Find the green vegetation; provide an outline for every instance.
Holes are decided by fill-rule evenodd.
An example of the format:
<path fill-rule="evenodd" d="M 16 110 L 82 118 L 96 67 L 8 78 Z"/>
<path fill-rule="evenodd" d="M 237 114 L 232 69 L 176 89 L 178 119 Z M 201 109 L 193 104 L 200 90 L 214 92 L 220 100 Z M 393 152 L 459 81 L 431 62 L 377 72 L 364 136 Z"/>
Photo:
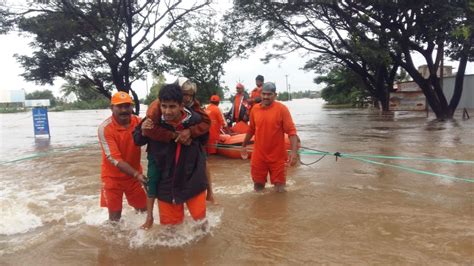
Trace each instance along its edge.
<path fill-rule="evenodd" d="M 234 10 L 227 18 L 228 22 L 241 29 L 240 37 L 259 43 L 272 40 L 274 49 L 268 54 L 266 59 L 281 58 L 296 50 L 304 52 L 308 60 L 304 68 L 324 75 L 337 66 L 344 66 L 358 75 L 363 82 L 363 89 L 380 102 L 384 110 L 388 110 L 388 97 L 400 67 L 406 71 L 423 91 L 430 106 L 438 118 L 451 118 L 459 102 L 463 88 L 463 79 L 467 62 L 474 59 L 474 23 L 474 5 L 472 0 L 448 1 L 331 1 L 323 0 L 301 1 L 264 1 L 238 0 L 234 3 Z M 449 100 L 445 96 L 437 73 L 445 56 L 459 62 L 453 97 Z M 427 65 L 430 72 L 428 77 L 421 76 L 414 64 L 413 54 L 419 54 Z"/>
<path fill-rule="evenodd" d="M 243 52 L 243 47 L 237 44 L 238 35 L 232 34 L 232 29 L 226 28 L 225 24 L 218 25 L 212 18 L 216 15 L 211 13 L 198 17 L 189 16 L 186 22 L 173 28 L 168 36 L 171 40 L 170 44 L 162 47 L 161 53 L 163 60 L 159 68 L 160 73 L 166 71 L 177 76 L 184 76 L 189 78 L 197 84 L 198 88 L 196 98 L 202 103 L 208 103 L 210 96 L 216 94 L 222 98 L 225 90 L 220 84 L 220 79 L 224 73 L 223 65 L 233 57 Z"/>
<path fill-rule="evenodd" d="M 59 101 L 53 94 L 51 90 L 44 90 L 40 91 L 36 90 L 38 91 L 33 91 L 32 93 L 28 93 L 25 95 L 25 99 L 28 100 L 48 99 L 50 100 L 50 105 L 51 107 L 55 107 L 58 103 Z"/>
<path fill-rule="evenodd" d="M 32 55 L 16 55 L 25 70 L 23 75 L 26 80 L 41 83 L 53 83 L 56 78 L 72 79 L 72 84 L 87 83 L 74 88 L 91 89 L 109 98 L 113 89 L 129 92 L 135 97 L 136 111 L 139 112 L 139 100 L 132 86 L 133 82 L 144 78 L 147 73 L 169 73 L 194 79 L 199 88 L 197 98 L 205 103 L 213 92 L 222 96 L 224 89 L 220 84 L 224 64 L 232 58 L 245 56 L 245 52 L 265 43 L 272 42 L 272 48 L 264 61 L 283 57 L 295 51 L 300 51 L 307 60 L 304 69 L 323 75 L 332 75 L 333 69 L 341 67 L 348 69 L 361 80 L 355 87 L 349 77 L 341 76 L 349 86 L 343 90 L 333 87 L 326 97 L 334 102 L 353 102 L 368 95 L 380 102 L 383 110 L 388 110 L 389 95 L 401 70 L 406 71 L 422 90 L 431 108 L 438 118 L 451 118 L 460 101 L 467 62 L 474 60 L 473 37 L 474 5 L 472 0 L 444 1 L 396 1 L 392 0 L 342 1 L 315 0 L 309 1 L 269 1 L 235 0 L 224 21 L 215 21 L 216 14 L 209 8 L 210 0 L 182 1 L 40 1 L 29 9 L 8 10 L 5 6 L 0 6 L 0 35 L 13 29 L 34 37 Z M 447 100 L 437 74 L 444 60 L 448 59 L 458 61 L 453 97 Z M 414 53 L 423 58 L 429 70 L 429 76 L 421 76 L 414 64 Z M 87 102 L 97 101 L 97 98 L 87 98 Z M 281 100 L 286 95 L 282 91 Z"/>
<path fill-rule="evenodd" d="M 364 85 L 359 76 L 349 69 L 341 67 L 337 67 L 332 69 L 326 76 L 322 76 L 315 79 L 316 83 L 320 84 L 323 83 L 327 85 L 321 92 L 321 97 L 328 102 L 329 105 L 349 105 L 353 107 L 358 106 L 363 106 L 364 102 L 366 102 L 369 95 L 367 91 L 364 89 Z"/>
<path fill-rule="evenodd" d="M 321 96 L 319 91 L 311 91 L 307 90 L 305 91 L 291 92 L 291 97 L 290 99 L 312 98 L 320 98 Z M 287 101 L 288 99 L 288 92 L 279 92 L 277 95 L 277 100 L 282 101 Z"/>
<path fill-rule="evenodd" d="M 162 86 L 165 84 L 165 79 L 163 75 L 162 74 L 156 75 L 158 74 L 153 74 L 153 83 L 147 96 L 145 100 L 144 99 L 144 104 L 148 105 L 153 101 L 158 98 L 158 94 L 161 87 Z"/>
<path fill-rule="evenodd" d="M 161 61 L 156 47 L 171 29 L 186 20 L 191 14 L 208 6 L 210 0 L 198 0 L 191 4 L 178 1 L 47 1 L 33 5 L 27 10 L 22 9 L 12 16 L 17 18 L 17 30 L 35 38 L 29 45 L 35 50 L 31 55 L 17 55 L 17 59 L 25 69 L 23 76 L 27 81 L 34 81 L 43 84 L 52 84 L 56 78 L 80 80 L 85 79 L 94 85 L 95 91 L 109 98 L 113 89 L 129 92 L 134 96 L 136 112 L 139 112 L 139 99 L 132 87 L 133 82 L 139 79 L 143 79 L 147 73 L 157 69 L 157 62 Z"/>

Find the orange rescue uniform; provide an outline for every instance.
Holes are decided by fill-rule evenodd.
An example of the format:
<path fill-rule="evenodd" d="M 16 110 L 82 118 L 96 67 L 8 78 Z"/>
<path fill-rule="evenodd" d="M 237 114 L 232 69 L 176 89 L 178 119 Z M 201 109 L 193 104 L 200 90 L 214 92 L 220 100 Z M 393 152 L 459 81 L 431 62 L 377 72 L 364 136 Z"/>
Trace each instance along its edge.
<path fill-rule="evenodd" d="M 234 100 L 234 121 L 241 121 L 239 120 L 240 108 L 241 102 L 243 95 L 239 94 L 236 94 Z"/>
<path fill-rule="evenodd" d="M 222 113 L 217 105 L 211 103 L 207 106 L 206 110 L 206 114 L 207 113 L 211 121 L 211 126 L 209 130 L 209 139 L 207 147 L 207 152 L 210 154 L 215 154 L 217 151 L 216 147 L 219 139 L 221 128 L 223 128 L 226 124 Z"/>
<path fill-rule="evenodd" d="M 251 92 L 250 97 L 252 104 L 252 106 L 256 104 L 258 104 L 254 101 L 258 98 L 262 99 L 261 98 L 262 87 L 258 87 L 254 88 Z"/>
<path fill-rule="evenodd" d="M 121 161 L 128 163 L 131 167 L 142 173 L 142 168 L 140 163 L 141 153 L 140 147 L 135 145 L 132 136 L 133 131 L 140 122 L 140 119 L 136 116 L 132 115 L 130 125 L 126 128 L 119 124 L 112 116 L 107 119 L 99 126 L 98 133 L 99 142 L 101 147 L 102 153 L 101 175 L 102 183 L 101 197 L 100 201 L 101 207 L 106 207 L 111 211 L 118 211 L 122 210 L 122 204 L 123 194 L 125 193 L 128 202 L 132 207 L 141 209 L 146 208 L 146 196 L 139 181 L 135 178 L 124 173 L 116 165 Z"/>
<path fill-rule="evenodd" d="M 251 158 L 251 173 L 254 183 L 266 184 L 266 175 L 270 172 L 270 180 L 272 184 L 286 184 L 286 169 L 285 165 L 288 159 L 288 155 L 285 144 L 285 132 L 289 136 L 296 136 L 296 129 L 289 111 L 287 107 L 280 102 L 274 101 L 270 106 L 264 107 L 261 103 L 254 105 L 250 114 L 250 124 L 248 134 L 255 134 L 255 140 L 254 147 Z"/>

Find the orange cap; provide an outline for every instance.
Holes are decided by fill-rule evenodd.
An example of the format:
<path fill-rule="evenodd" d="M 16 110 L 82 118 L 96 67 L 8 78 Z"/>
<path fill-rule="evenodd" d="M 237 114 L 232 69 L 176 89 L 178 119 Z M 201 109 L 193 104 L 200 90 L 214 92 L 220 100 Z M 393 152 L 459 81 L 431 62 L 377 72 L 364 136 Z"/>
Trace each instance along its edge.
<path fill-rule="evenodd" d="M 219 102 L 220 101 L 220 97 L 217 95 L 212 95 L 210 98 L 210 102 Z"/>
<path fill-rule="evenodd" d="M 132 98 L 131 97 L 128 93 L 121 91 L 119 91 L 113 95 L 111 99 L 111 103 L 112 105 L 116 105 L 125 103 L 129 103 L 132 104 L 133 102 Z"/>

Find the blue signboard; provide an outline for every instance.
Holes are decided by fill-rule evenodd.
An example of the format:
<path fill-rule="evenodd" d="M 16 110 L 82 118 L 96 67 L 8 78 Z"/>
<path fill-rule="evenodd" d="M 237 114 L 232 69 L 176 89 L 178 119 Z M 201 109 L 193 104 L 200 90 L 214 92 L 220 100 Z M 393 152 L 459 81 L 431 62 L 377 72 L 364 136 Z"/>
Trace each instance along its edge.
<path fill-rule="evenodd" d="M 48 115 L 47 111 L 47 107 L 36 107 L 32 109 L 33 115 L 34 130 L 35 136 L 38 135 L 49 135 L 50 137 L 49 126 Z"/>

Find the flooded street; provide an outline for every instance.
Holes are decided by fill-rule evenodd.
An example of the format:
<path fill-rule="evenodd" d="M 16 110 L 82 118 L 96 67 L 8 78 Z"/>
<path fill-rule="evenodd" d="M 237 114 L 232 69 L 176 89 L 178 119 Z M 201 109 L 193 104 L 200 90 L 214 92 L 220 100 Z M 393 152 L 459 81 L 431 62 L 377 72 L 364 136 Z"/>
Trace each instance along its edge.
<path fill-rule="evenodd" d="M 148 232 L 137 229 L 145 220 L 145 215 L 137 214 L 124 202 L 123 220 L 116 228 L 106 224 L 107 210 L 99 208 L 100 174 L 100 149 L 97 143 L 97 126 L 111 114 L 109 110 L 49 112 L 52 140 L 34 138 L 31 113 L 0 114 L 1 133 L 0 196 L 0 265 L 152 265 L 254 265 L 269 264 L 292 265 L 331 264 L 423 264 L 438 265 L 474 263 L 474 183 L 407 171 L 402 169 L 342 158 L 327 156 L 311 166 L 300 165 L 289 169 L 287 193 L 275 193 L 270 186 L 262 193 L 253 192 L 249 161 L 210 156 L 209 162 L 218 205 L 208 205 L 209 232 L 196 231 L 189 216 L 174 235 L 166 235 L 159 225 L 155 208 L 155 226 Z M 321 100 L 300 99 L 287 103 L 296 125 L 303 147 L 346 154 L 474 160 L 474 119 L 435 122 L 433 114 L 427 118 L 424 113 L 401 113 L 382 115 L 378 111 L 363 109 L 325 109 Z M 379 162 L 460 178 L 474 178 L 474 164 L 461 164 L 406 160 L 372 159 Z M 308 164 L 317 160 L 319 155 L 301 155 L 302 162 Z"/>

